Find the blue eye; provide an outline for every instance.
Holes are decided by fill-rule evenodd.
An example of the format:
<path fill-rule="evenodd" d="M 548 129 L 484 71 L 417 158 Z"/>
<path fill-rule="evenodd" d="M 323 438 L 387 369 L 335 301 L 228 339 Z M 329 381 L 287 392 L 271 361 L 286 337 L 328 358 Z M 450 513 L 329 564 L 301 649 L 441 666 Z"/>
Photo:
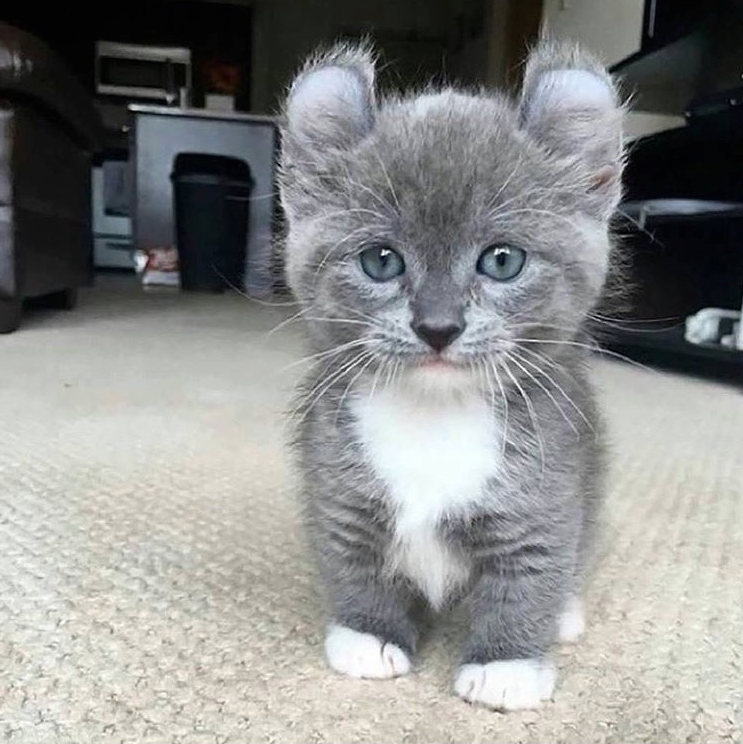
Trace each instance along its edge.
<path fill-rule="evenodd" d="M 378 282 L 386 282 L 403 274 L 405 270 L 405 265 L 403 260 L 399 253 L 389 247 L 381 245 L 367 248 L 360 253 L 360 263 L 363 270 L 370 278 Z"/>
<path fill-rule="evenodd" d="M 494 245 L 485 249 L 477 260 L 477 271 L 497 281 L 505 282 L 513 279 L 520 274 L 525 264 L 527 253 L 522 249 L 507 245 Z"/>

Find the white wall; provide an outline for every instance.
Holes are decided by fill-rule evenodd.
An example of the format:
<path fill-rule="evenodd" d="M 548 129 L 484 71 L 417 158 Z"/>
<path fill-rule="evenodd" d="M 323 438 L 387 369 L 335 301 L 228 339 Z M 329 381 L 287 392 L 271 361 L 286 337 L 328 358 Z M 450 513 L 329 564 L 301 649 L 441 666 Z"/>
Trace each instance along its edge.
<path fill-rule="evenodd" d="M 546 23 L 548 32 L 553 36 L 579 42 L 601 57 L 609 66 L 639 51 L 641 43 L 644 0 L 544 0 L 543 19 Z M 684 117 L 634 111 L 627 116 L 625 134 L 628 140 L 665 129 L 684 125 Z"/>
<path fill-rule="evenodd" d="M 641 42 L 644 0 L 544 0 L 543 16 L 550 34 L 558 38 L 567 38 L 580 42 L 599 55 L 607 65 L 611 65 L 639 50 Z"/>

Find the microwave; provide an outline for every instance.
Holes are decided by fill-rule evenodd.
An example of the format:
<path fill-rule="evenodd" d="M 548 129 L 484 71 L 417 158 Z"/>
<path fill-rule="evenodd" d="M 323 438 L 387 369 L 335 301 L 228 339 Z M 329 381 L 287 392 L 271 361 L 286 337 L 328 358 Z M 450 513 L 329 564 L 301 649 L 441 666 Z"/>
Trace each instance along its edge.
<path fill-rule="evenodd" d="M 188 48 L 143 45 L 104 41 L 97 41 L 96 45 L 95 66 L 95 79 L 96 91 L 99 95 L 118 96 L 130 99 L 143 99 L 171 104 L 178 100 L 180 89 L 191 90 L 191 52 Z"/>

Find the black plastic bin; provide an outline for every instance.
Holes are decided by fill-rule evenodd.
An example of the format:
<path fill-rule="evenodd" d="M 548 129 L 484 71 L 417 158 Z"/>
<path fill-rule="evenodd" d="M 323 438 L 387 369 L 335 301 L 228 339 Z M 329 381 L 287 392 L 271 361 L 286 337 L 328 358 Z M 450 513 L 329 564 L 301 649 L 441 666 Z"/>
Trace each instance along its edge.
<path fill-rule="evenodd" d="M 217 292 L 228 286 L 241 287 L 245 268 L 250 193 L 253 183 L 249 166 L 242 160 L 230 157 L 197 153 L 181 153 L 176 157 L 171 177 L 173 184 L 176 241 L 179 257 L 181 288 L 185 290 L 210 291 Z"/>

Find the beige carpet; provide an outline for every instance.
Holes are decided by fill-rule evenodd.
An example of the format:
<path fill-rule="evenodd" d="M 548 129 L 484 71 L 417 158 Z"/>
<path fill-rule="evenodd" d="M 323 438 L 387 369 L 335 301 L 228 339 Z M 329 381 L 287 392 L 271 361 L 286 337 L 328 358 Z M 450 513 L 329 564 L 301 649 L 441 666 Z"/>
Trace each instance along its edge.
<path fill-rule="evenodd" d="M 265 335 L 286 313 L 252 305 L 238 297 L 143 296 L 106 284 L 83 295 L 81 309 L 72 313 L 35 312 L 13 336 L 0 337 L 0 740 L 23 744 L 297 742 L 741 742 L 743 722 L 743 394 L 729 387 L 602 362 L 596 369 L 615 444 L 603 558 L 589 598 L 589 630 L 583 644 L 558 654 L 561 675 L 555 698 L 543 711 L 504 715 L 470 707 L 449 694 L 460 631 L 457 622 L 445 622 L 424 645 L 414 674 L 391 682 L 349 681 L 325 670 L 321 652 L 323 607 L 297 519 L 278 419 L 294 374 L 278 371 L 299 355 L 299 331 L 288 329 Z"/>

